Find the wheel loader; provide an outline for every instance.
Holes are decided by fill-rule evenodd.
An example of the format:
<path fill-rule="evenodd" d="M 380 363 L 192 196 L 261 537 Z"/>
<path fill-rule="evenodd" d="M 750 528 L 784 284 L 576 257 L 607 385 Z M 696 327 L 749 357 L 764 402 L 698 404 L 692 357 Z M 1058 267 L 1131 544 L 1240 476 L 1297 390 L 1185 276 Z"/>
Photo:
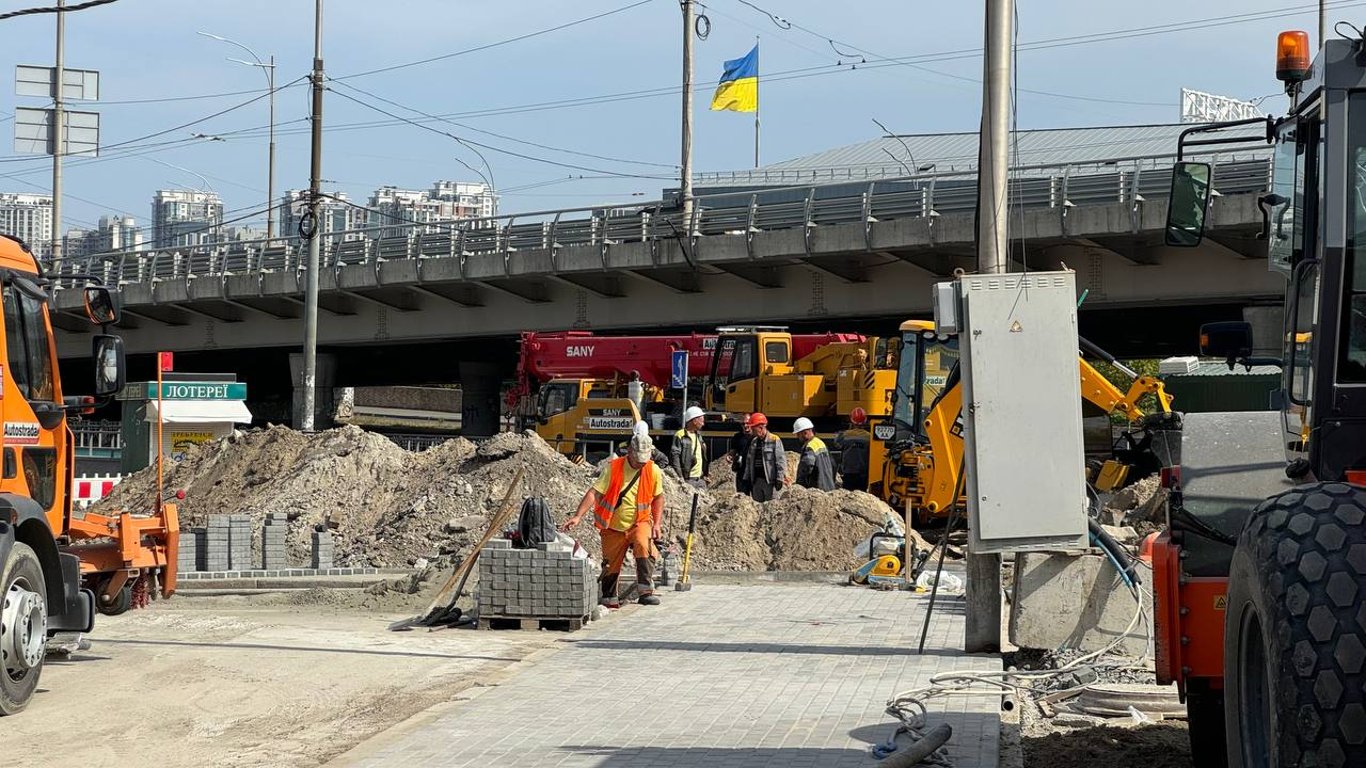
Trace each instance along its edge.
<path fill-rule="evenodd" d="M 1273 145 L 1270 190 L 1257 198 L 1269 268 L 1287 279 L 1279 356 L 1258 357 L 1248 323 L 1213 323 L 1200 329 L 1201 353 L 1227 359 L 1229 366 L 1282 365 L 1281 413 L 1193 415 L 1187 418 L 1179 469 L 1170 473 L 1169 526 L 1153 548 L 1156 660 L 1159 682 L 1176 681 L 1186 701 L 1195 766 L 1282 768 L 1366 765 L 1366 429 L 1366 93 L 1366 43 L 1360 31 L 1346 24 L 1346 35 L 1322 43 L 1313 62 L 1306 32 L 1285 32 L 1278 37 L 1276 70 L 1292 105 L 1286 115 L 1190 127 L 1179 138 L 1164 240 L 1171 247 L 1197 247 L 1230 204 L 1218 199 L 1218 168 L 1187 157 L 1193 147 L 1257 143 Z"/>

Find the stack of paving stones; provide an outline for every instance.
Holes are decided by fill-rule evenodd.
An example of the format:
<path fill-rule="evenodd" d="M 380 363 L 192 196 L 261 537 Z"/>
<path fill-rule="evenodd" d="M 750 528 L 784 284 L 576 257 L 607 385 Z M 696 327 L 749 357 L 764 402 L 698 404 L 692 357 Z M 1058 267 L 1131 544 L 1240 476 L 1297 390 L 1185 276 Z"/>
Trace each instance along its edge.
<path fill-rule="evenodd" d="M 287 514 L 273 512 L 267 514 L 262 532 L 262 549 L 261 566 L 263 570 L 279 570 L 288 568 L 288 560 L 286 540 L 288 529 Z"/>
<path fill-rule="evenodd" d="M 229 525 L 229 571 L 247 571 L 252 569 L 252 522 L 249 515 L 228 515 Z"/>
<path fill-rule="evenodd" d="M 178 537 L 177 564 L 177 572 L 183 573 L 197 571 L 203 567 L 205 528 L 181 530 Z"/>
<path fill-rule="evenodd" d="M 334 544 L 333 537 L 330 531 L 314 531 L 312 535 L 312 568 L 317 569 L 329 569 L 333 567 L 334 553 Z"/>
<path fill-rule="evenodd" d="M 489 542 L 480 553 L 478 592 L 480 627 L 486 629 L 544 629 L 577 630 L 587 621 L 598 599 L 598 585 L 587 559 L 572 557 L 572 547 L 557 542 L 543 543 L 532 549 L 513 549 L 509 540 L 496 539 Z"/>
<path fill-rule="evenodd" d="M 230 526 L 228 516 L 209 516 L 205 533 L 204 556 L 202 560 L 203 569 L 207 571 L 230 571 Z"/>

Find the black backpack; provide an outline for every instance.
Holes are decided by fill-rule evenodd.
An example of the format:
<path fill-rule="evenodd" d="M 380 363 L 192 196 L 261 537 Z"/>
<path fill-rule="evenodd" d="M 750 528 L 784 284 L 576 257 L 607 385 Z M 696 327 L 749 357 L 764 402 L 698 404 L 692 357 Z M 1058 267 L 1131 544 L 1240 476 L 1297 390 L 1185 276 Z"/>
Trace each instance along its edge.
<path fill-rule="evenodd" d="M 525 498 L 520 511 L 518 526 L 520 543 L 523 548 L 534 548 L 539 544 L 557 541 L 557 530 L 549 506 L 543 496 Z"/>

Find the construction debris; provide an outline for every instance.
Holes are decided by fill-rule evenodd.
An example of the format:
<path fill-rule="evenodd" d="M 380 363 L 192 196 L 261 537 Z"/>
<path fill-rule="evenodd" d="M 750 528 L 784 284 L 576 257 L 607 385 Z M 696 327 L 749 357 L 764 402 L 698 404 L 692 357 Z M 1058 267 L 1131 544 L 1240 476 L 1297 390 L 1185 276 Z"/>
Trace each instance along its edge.
<path fill-rule="evenodd" d="M 337 566 L 416 567 L 421 560 L 441 572 L 468 555 L 519 468 L 526 470 L 522 494 L 544 496 L 557 520 L 573 514 L 596 469 L 568 461 L 533 433 L 503 433 L 479 444 L 457 437 L 418 454 L 404 451 L 384 437 L 349 426 L 309 435 L 279 425 L 265 429 L 234 433 L 224 440 L 190 448 L 181 462 L 167 466 L 166 488 L 186 491 L 180 512 L 184 528 L 205 526 L 209 515 L 243 514 L 252 518 L 259 554 L 261 524 L 270 511 L 288 516 L 287 546 L 290 559 L 302 563 L 309 557 L 312 533 L 318 526 L 332 530 Z M 845 491 L 826 493 L 791 487 L 764 505 L 736 493 L 725 459 L 712 465 L 712 490 L 697 491 L 665 471 L 666 532 L 683 544 L 693 493 L 699 495 L 699 520 L 692 566 L 697 570 L 763 571 L 768 570 L 844 571 L 857 564 L 852 549 L 882 525 L 891 509 L 870 494 Z M 155 496 L 155 470 L 145 470 L 126 479 L 93 509 L 103 511 L 149 505 Z M 601 542 L 586 522 L 574 533 L 595 559 Z M 409 589 L 395 584 L 387 588 L 401 595 Z"/>

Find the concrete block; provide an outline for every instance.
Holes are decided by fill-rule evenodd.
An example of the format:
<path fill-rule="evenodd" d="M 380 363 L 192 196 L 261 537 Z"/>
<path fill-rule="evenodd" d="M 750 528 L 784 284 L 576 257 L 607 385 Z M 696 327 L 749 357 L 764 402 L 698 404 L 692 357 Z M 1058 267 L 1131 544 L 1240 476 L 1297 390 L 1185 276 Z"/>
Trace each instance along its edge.
<path fill-rule="evenodd" d="M 1010 641 L 1020 647 L 1039 649 L 1072 648 L 1088 651 L 1098 650 L 1110 644 L 1129 626 L 1138 608 L 1135 599 L 1107 558 L 1096 553 L 1077 556 L 1051 553 L 1019 553 L 1015 562 L 1015 580 L 1009 629 Z M 1116 650 L 1132 656 L 1143 656 L 1149 639 L 1140 620 L 1131 636 L 1122 642 Z M 1139 575 L 1143 583 L 1152 584 L 1150 565 L 1140 564 Z M 1151 597 L 1144 597 L 1145 609 L 1151 617 L 1153 609 Z"/>
<path fill-rule="evenodd" d="M 490 540 L 484 547 L 485 552 L 489 552 L 495 550 L 511 550 L 511 540 L 496 538 Z"/>

